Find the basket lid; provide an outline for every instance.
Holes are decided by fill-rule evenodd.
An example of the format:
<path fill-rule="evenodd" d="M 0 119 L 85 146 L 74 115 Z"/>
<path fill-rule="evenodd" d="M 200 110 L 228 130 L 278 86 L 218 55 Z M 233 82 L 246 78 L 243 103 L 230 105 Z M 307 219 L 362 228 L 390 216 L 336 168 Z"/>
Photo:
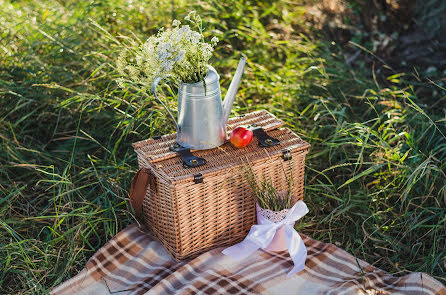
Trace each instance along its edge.
<path fill-rule="evenodd" d="M 206 159 L 207 163 L 201 166 L 192 168 L 184 168 L 183 163 L 178 154 L 168 149 L 176 143 L 176 133 L 166 135 L 137 142 L 132 145 L 139 158 L 142 157 L 144 161 L 162 171 L 167 177 L 177 180 L 192 178 L 198 173 L 205 174 L 218 171 L 233 166 L 238 165 L 243 162 L 251 162 L 263 159 L 277 155 L 282 155 L 284 151 L 308 150 L 310 145 L 288 129 L 284 128 L 285 122 L 277 118 L 265 110 L 262 110 L 249 113 L 241 116 L 230 118 L 227 125 L 227 129 L 228 133 L 238 126 L 245 125 L 243 126 L 255 125 L 264 129 L 271 136 L 281 141 L 278 145 L 266 148 L 263 148 L 258 145 L 258 139 L 254 137 L 249 145 L 240 149 L 235 148 L 229 141 L 217 148 L 206 150 L 191 150 L 195 156 Z"/>

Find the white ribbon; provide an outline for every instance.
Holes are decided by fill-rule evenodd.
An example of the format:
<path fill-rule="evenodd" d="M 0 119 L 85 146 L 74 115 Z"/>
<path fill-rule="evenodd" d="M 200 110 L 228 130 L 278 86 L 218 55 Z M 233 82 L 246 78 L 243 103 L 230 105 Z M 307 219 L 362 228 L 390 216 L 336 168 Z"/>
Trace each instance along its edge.
<path fill-rule="evenodd" d="M 259 214 L 257 216 L 259 224 L 252 226 L 246 238 L 240 243 L 225 249 L 222 253 L 236 260 L 240 260 L 248 256 L 257 250 L 266 248 L 273 239 L 276 232 L 280 227 L 284 226 L 285 230 L 286 242 L 289 254 L 293 261 L 294 266 L 290 272 L 288 272 L 287 277 L 289 277 L 303 270 L 304 269 L 307 252 L 306 248 L 300 236 L 294 229 L 294 223 L 308 213 L 309 211 L 306 205 L 303 201 L 298 201 L 288 212 L 285 218 L 281 222 L 275 223 L 268 220 Z"/>

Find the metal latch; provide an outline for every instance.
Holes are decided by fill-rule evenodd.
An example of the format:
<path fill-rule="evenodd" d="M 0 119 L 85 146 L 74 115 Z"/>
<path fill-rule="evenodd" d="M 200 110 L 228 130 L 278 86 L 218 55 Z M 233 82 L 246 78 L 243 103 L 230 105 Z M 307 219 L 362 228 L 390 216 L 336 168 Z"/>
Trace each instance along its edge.
<path fill-rule="evenodd" d="M 176 143 L 176 144 L 170 147 L 169 149 L 174 152 L 178 153 L 180 157 L 183 161 L 183 167 L 185 168 L 189 168 L 198 167 L 206 164 L 206 160 L 203 158 L 197 157 L 192 154 L 190 150 L 190 148 L 186 148 Z"/>
<path fill-rule="evenodd" d="M 195 184 L 202 183 L 203 183 L 203 177 L 201 173 L 200 173 L 196 175 L 194 175 L 194 182 Z"/>
<path fill-rule="evenodd" d="M 250 128 L 253 133 L 254 137 L 255 135 L 258 140 L 260 148 L 261 147 L 271 147 L 279 144 L 280 142 L 279 140 L 270 136 L 265 132 L 263 128 L 259 127 L 254 127 L 255 125 L 252 126 L 255 128 Z"/>
<path fill-rule="evenodd" d="M 285 162 L 286 161 L 290 160 L 292 159 L 292 155 L 290 151 L 291 150 L 283 150 L 282 152 L 282 156 Z"/>

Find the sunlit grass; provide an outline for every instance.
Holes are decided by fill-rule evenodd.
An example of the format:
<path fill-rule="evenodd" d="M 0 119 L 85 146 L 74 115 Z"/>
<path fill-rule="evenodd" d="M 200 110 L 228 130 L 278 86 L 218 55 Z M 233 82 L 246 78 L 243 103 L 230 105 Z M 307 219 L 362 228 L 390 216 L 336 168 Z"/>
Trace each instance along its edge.
<path fill-rule="evenodd" d="M 366 75 L 372 69 L 351 69 L 346 63 L 339 47 L 313 33 L 304 24 L 302 6 L 286 2 L 269 2 L 207 1 L 188 7 L 185 1 L 131 1 L 10 1 L 0 0 L 0 23 L 2 27 L 0 47 L 0 294 L 19 293 L 42 294 L 79 272 L 89 257 L 109 239 L 134 220 L 127 210 L 127 195 L 131 178 L 138 167 L 131 143 L 156 135 L 173 132 L 174 128 L 162 108 L 146 94 L 118 88 L 114 80 L 117 76 L 113 66 L 124 36 L 136 36 L 143 39 L 176 17 L 181 18 L 191 9 L 199 10 L 211 32 L 221 40 L 213 61 L 221 77 L 223 92 L 228 87 L 241 51 L 248 56 L 249 61 L 234 109 L 237 114 L 265 108 L 286 121 L 290 127 L 312 145 L 307 164 L 305 199 L 310 209 L 300 230 L 316 239 L 333 243 L 376 266 L 400 275 L 410 271 L 424 271 L 440 279 L 445 277 L 446 233 L 446 134 L 444 108 L 440 103 L 434 111 L 424 104 L 430 99 L 416 96 L 416 85 L 404 80 L 404 75 L 389 77 L 387 85 Z"/>

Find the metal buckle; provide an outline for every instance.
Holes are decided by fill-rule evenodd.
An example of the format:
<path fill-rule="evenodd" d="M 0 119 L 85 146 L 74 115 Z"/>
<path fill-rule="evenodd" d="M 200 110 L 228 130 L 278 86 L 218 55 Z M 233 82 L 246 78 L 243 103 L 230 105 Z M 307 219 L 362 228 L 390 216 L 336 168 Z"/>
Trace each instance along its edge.
<path fill-rule="evenodd" d="M 252 125 L 251 127 L 251 131 L 252 131 L 254 136 L 258 139 L 260 148 L 261 147 L 271 147 L 279 144 L 280 142 L 279 140 L 270 136 L 265 132 L 263 128 Z"/>
<path fill-rule="evenodd" d="M 190 148 L 186 148 L 182 146 L 177 143 L 174 143 L 176 144 L 170 147 L 169 146 L 169 150 L 178 153 L 183 162 L 183 167 L 186 168 L 192 168 L 201 166 L 206 164 L 206 160 L 203 158 L 197 157 L 192 154 L 190 150 Z"/>

